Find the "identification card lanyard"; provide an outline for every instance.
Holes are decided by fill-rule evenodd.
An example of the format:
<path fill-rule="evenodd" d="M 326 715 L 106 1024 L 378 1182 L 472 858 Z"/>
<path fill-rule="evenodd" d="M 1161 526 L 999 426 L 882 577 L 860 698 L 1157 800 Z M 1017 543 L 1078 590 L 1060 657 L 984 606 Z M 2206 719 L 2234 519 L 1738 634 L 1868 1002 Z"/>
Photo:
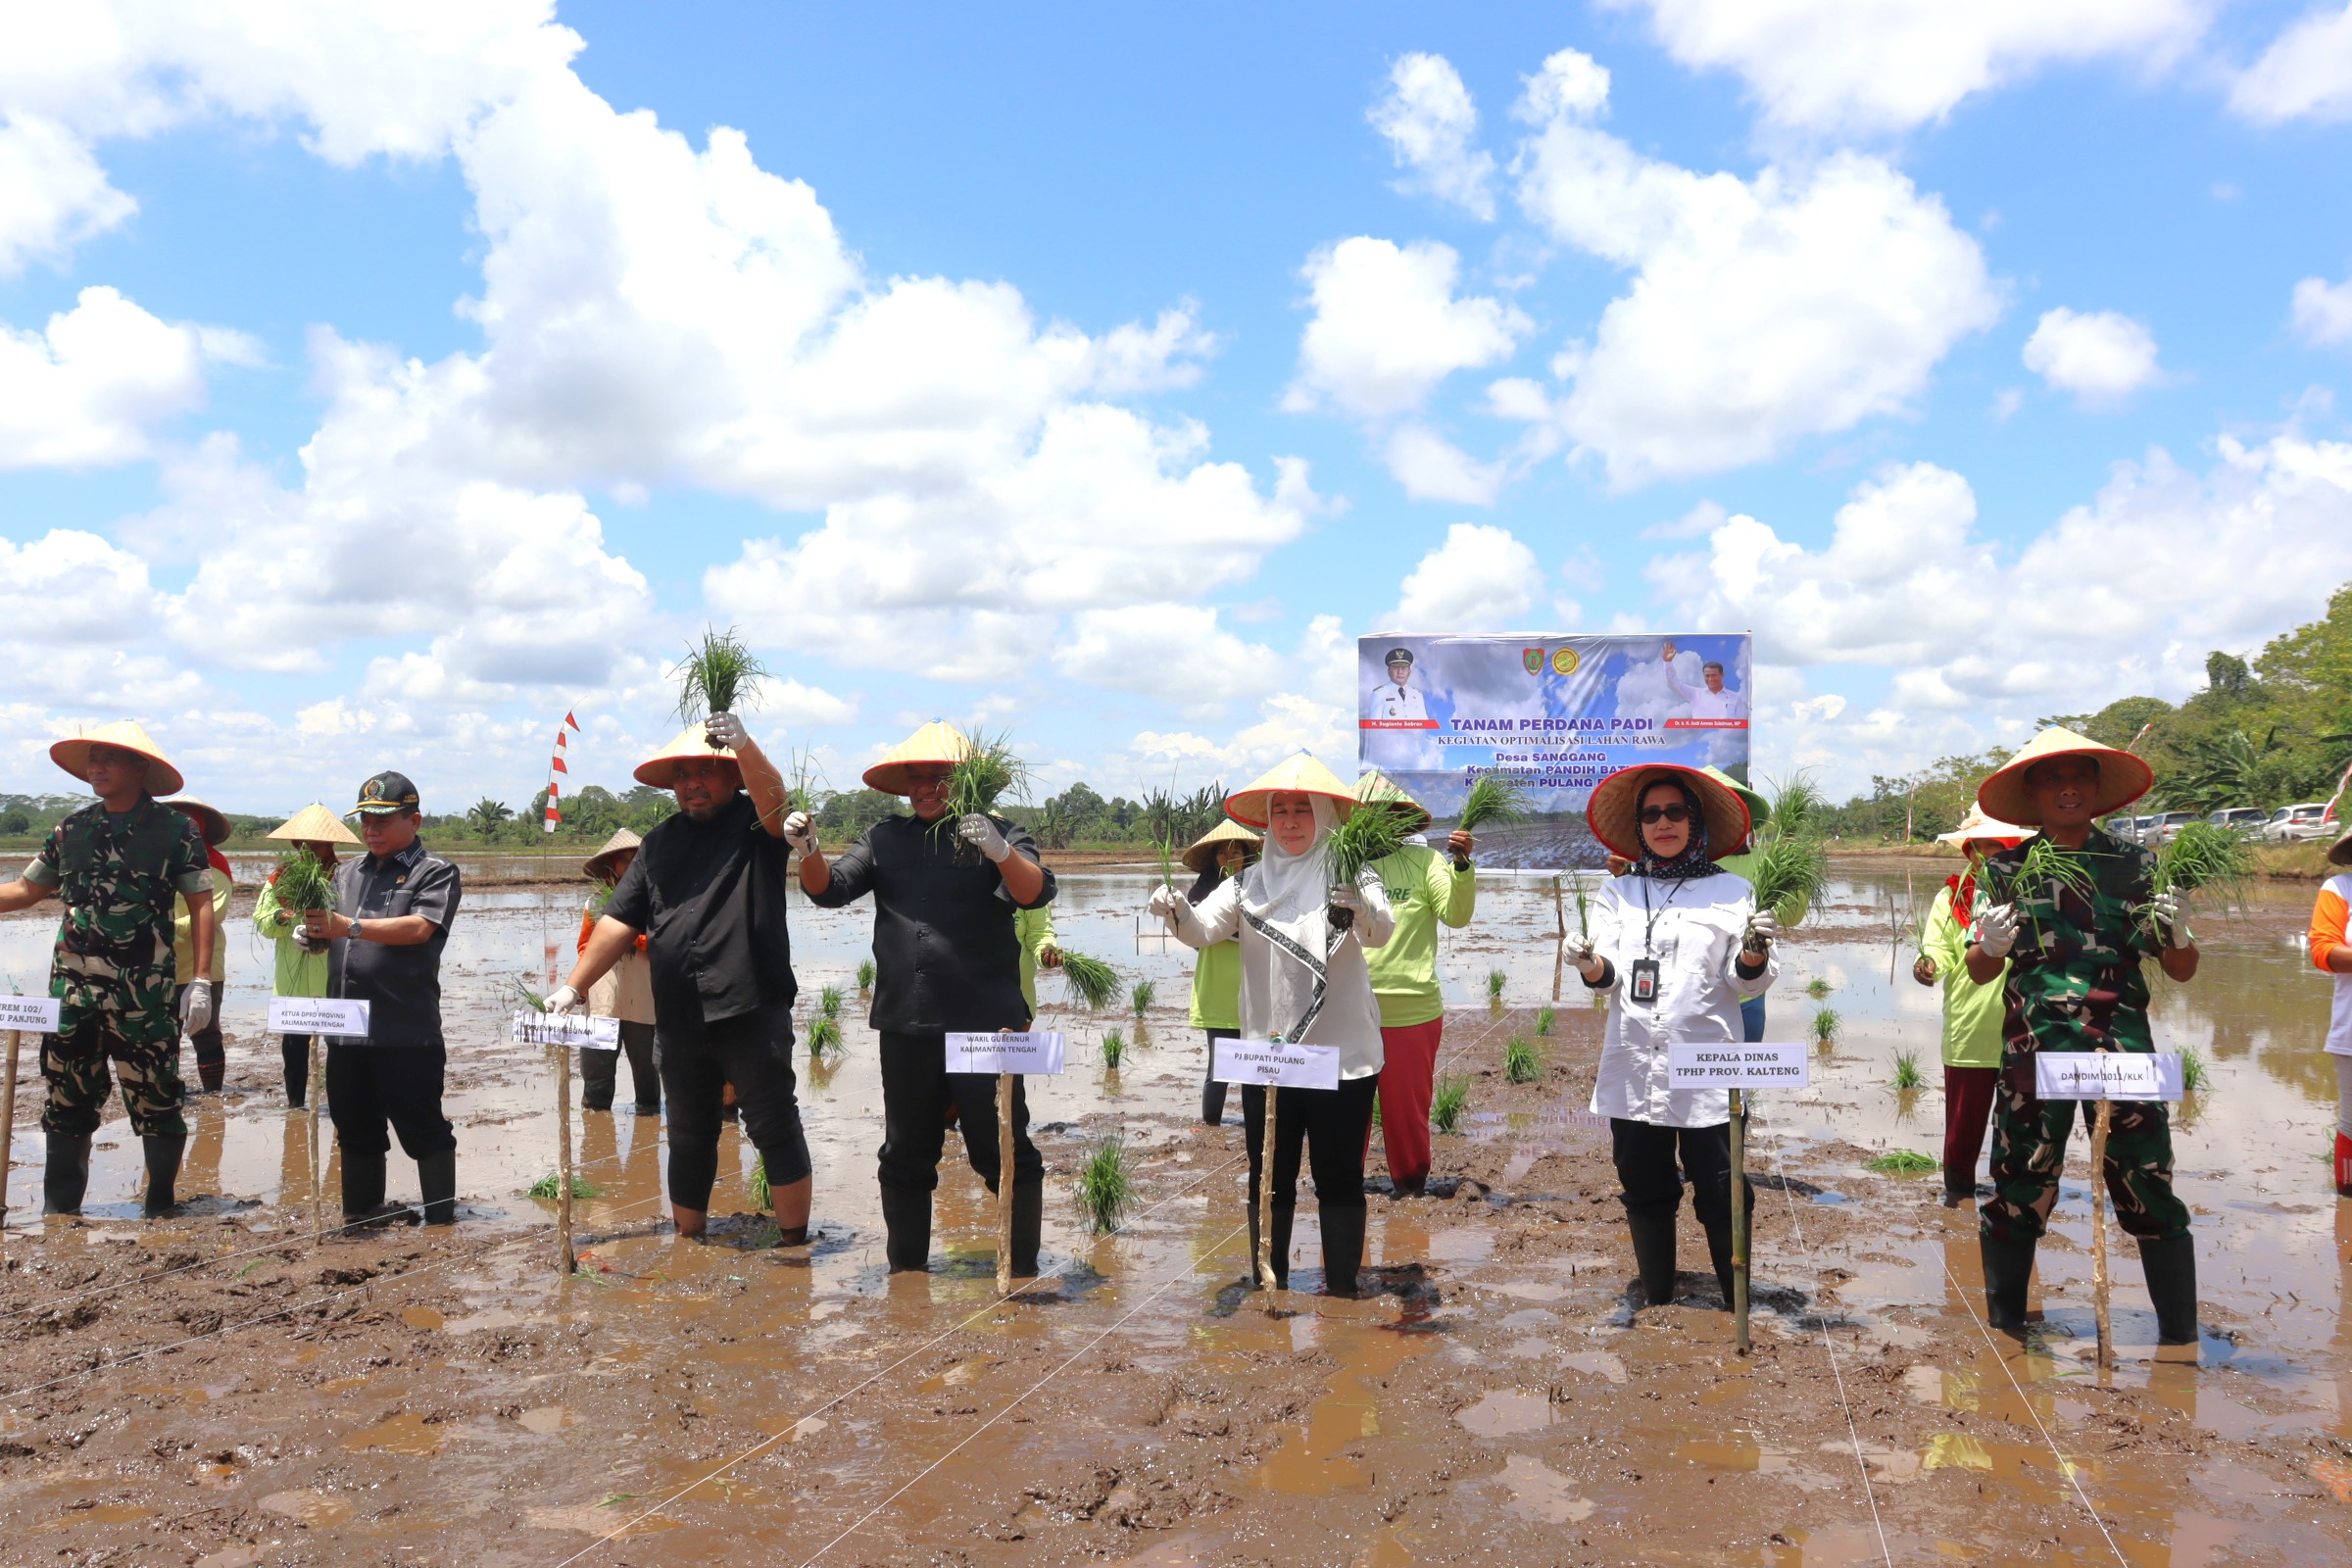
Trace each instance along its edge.
<path fill-rule="evenodd" d="M 1654 955 L 1653 937 L 1658 916 L 1670 908 L 1684 884 L 1676 880 L 1664 903 L 1653 909 L 1650 903 L 1650 878 L 1642 877 L 1645 917 L 1644 940 L 1644 956 L 1631 963 L 1628 976 L 1629 1000 L 1645 1004 L 1653 1004 L 1659 989 L 1660 965 Z"/>

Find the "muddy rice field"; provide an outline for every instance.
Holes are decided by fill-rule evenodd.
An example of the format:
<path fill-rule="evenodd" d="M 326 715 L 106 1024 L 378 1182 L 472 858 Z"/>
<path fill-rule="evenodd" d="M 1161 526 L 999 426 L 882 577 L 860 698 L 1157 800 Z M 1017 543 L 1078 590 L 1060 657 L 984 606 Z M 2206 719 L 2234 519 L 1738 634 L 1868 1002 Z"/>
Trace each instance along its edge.
<path fill-rule="evenodd" d="M 229 1091 L 193 1100 L 184 1214 L 141 1219 L 139 1146 L 113 1107 L 81 1222 L 40 1218 L 39 1079 L 29 1040 L 19 1085 L 0 1302 L 0 1563 L 389 1565 L 923 1564 L 1987 1563 L 2189 1565 L 2352 1561 L 2352 1210 L 2330 1188 L 2333 1071 L 2320 1052 L 2328 987 L 2294 951 L 2309 895 L 2282 887 L 2236 918 L 2201 918 L 2206 971 L 2185 989 L 2160 982 L 2159 1044 L 2203 1054 L 2212 1083 L 2179 1108 L 2179 1182 L 2196 1216 L 2205 1334 L 2195 1355 L 2160 1360 L 2133 1250 L 2117 1235 L 2117 1369 L 2094 1368 L 2085 1153 L 2078 1139 L 2023 1344 L 1984 1330 L 1973 1207 L 1941 1208 L 1938 1176 L 1875 1176 L 1866 1162 L 1892 1150 L 1939 1150 L 1940 1091 L 1893 1091 L 1895 1053 L 1915 1050 L 1936 1084 L 1936 995 L 1912 985 L 1893 932 L 1936 885 L 1928 866 L 1854 864 L 1785 953 L 1770 1037 L 1811 1039 L 1817 1008 L 1839 1014 L 1809 1090 L 1759 1098 L 1749 1144 L 1758 1189 L 1755 1351 L 1741 1358 L 1686 1209 L 1682 1303 L 1639 1310 L 1603 1124 L 1586 1112 L 1601 1022 L 1570 975 L 1536 1084 L 1504 1081 L 1505 1042 L 1538 1032 L 1553 981 L 1549 884 L 1494 882 L 1470 930 L 1448 935 L 1446 1066 L 1472 1083 L 1463 1132 L 1437 1139 L 1435 1197 L 1372 1200 L 1366 1297 L 1324 1298 L 1311 1203 L 1302 1198 L 1290 1294 L 1247 1293 L 1239 1102 L 1219 1129 L 1197 1124 L 1202 1047 L 1185 1021 L 1190 956 L 1136 934 L 1142 875 L 1072 875 L 1056 907 L 1061 940 L 1159 988 L 1144 1019 L 1071 1016 L 1048 978 L 1041 1025 L 1071 1032 L 1071 1070 L 1030 1086 L 1049 1175 L 1046 1276 L 1005 1299 L 994 1290 L 994 1206 L 959 1161 L 944 1171 L 930 1275 L 886 1275 L 872 1162 L 881 1132 L 873 1036 L 852 1020 L 840 1065 L 802 1076 L 818 1195 L 812 1245 L 782 1250 L 745 1192 L 753 1152 L 728 1132 L 710 1243 L 676 1240 L 663 1217 L 659 1117 L 617 1113 L 577 1113 L 580 1268 L 558 1277 L 551 1204 L 525 1194 L 556 1162 L 555 1069 L 540 1052 L 504 1043 L 504 989 L 570 951 L 579 892 L 497 888 L 466 903 L 445 962 L 462 1213 L 457 1228 L 313 1237 L 306 1120 L 287 1110 L 264 1018 L 270 960 L 236 905 L 229 926 Z M 1128 1140 L 1141 1198 L 1116 1235 L 1087 1235 L 1070 1187 L 1084 1151 L 1113 1133 Z M 802 989 L 855 985 L 871 912 L 795 908 Z M 0 919 L 0 971 L 38 985 L 54 914 Z M 1095 1044 L 1114 1024 L 1134 1043 L 1121 1071 L 1103 1072 Z M 394 1152 L 392 1196 L 415 1197 L 415 1169 Z"/>

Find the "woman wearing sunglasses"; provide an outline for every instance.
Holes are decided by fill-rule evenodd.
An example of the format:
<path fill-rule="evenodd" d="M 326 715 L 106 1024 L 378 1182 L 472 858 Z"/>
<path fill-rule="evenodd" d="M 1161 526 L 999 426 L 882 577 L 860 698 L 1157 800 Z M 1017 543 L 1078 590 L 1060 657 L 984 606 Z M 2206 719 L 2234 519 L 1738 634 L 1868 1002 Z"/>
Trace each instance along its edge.
<path fill-rule="evenodd" d="M 1749 834 L 1748 810 L 1735 790 L 1695 769 L 1665 763 L 1620 769 L 1594 788 L 1587 821 L 1603 846 L 1633 862 L 1630 872 L 1595 890 L 1586 936 L 1564 938 L 1563 952 L 1589 987 L 1609 999 L 1609 1017 L 1591 1109 L 1610 1118 L 1614 1158 L 1645 1301 L 1660 1306 L 1673 1298 L 1676 1276 L 1676 1221 L 1687 1178 L 1718 1282 L 1729 1302 L 1731 1264 L 1728 1092 L 1669 1088 L 1670 1043 L 1737 1044 L 1743 1039 L 1740 1002 L 1768 991 L 1779 967 L 1772 948 L 1779 931 L 1772 912 L 1755 910 L 1749 883 L 1713 862 L 1709 846 L 1737 849 Z"/>

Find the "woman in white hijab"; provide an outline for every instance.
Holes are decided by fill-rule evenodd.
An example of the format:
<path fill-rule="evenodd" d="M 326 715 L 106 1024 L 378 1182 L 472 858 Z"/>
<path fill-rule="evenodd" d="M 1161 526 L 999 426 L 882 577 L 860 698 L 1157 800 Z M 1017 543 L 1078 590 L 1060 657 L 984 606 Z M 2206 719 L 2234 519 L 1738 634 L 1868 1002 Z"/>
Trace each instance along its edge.
<path fill-rule="evenodd" d="M 1326 867 L 1325 846 L 1339 819 L 1359 806 L 1347 784 L 1302 752 L 1226 801 L 1229 817 L 1265 832 L 1262 858 L 1194 906 L 1172 888 L 1155 888 L 1148 907 L 1195 950 L 1239 938 L 1241 1038 L 1337 1047 L 1341 1081 L 1335 1090 L 1285 1090 L 1278 1099 L 1272 1173 L 1272 1287 L 1286 1290 L 1298 1173 L 1303 1145 L 1317 1191 L 1327 1295 L 1353 1297 L 1367 1222 L 1362 1181 L 1368 1131 L 1383 1059 L 1380 1016 L 1362 950 L 1386 944 L 1395 924 L 1381 879 L 1367 866 L 1353 884 L 1336 885 Z M 1250 1165 L 1249 1214 L 1254 1271 L 1258 1246 L 1264 1090 L 1245 1085 L 1242 1092 Z"/>

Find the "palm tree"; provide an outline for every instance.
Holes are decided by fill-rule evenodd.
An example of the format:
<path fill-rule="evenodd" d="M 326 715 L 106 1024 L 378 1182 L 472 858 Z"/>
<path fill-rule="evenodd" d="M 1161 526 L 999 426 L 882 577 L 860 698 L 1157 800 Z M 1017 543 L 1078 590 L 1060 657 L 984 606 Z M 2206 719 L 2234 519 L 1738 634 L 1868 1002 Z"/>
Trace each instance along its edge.
<path fill-rule="evenodd" d="M 2255 804 L 2258 776 L 2271 755 L 2280 749 L 2275 725 L 2258 745 L 2243 729 L 2234 728 L 2221 735 L 2196 738 L 2185 746 L 2191 765 L 2169 781 L 2164 792 L 2166 803 L 2178 809 L 2208 811 L 2227 807 Z"/>
<path fill-rule="evenodd" d="M 486 839 L 494 836 L 498 828 L 514 816 L 513 809 L 501 802 L 485 797 L 466 810 L 466 820 L 472 829 Z"/>

